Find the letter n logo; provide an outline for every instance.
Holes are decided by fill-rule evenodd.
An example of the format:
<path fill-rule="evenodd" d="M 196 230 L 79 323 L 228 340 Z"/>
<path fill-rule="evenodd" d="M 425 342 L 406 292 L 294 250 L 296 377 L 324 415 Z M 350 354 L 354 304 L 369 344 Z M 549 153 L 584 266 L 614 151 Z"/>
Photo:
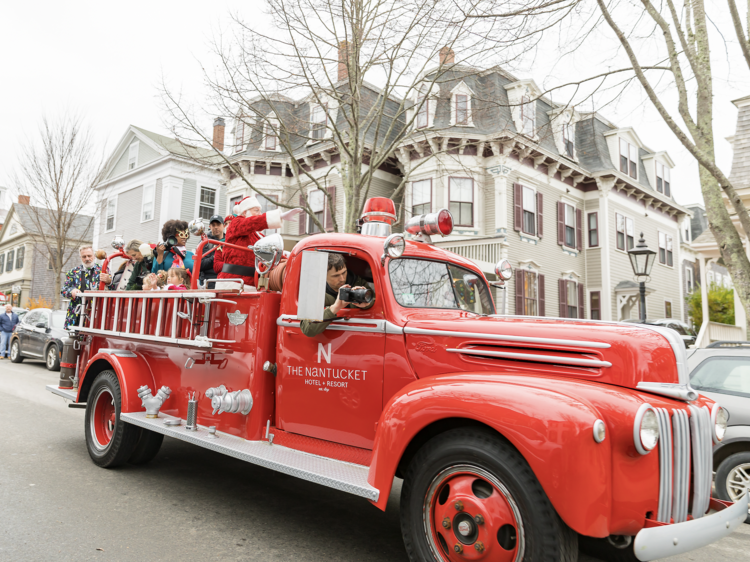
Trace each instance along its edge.
<path fill-rule="evenodd" d="M 326 349 L 321 342 L 318 345 L 318 352 L 317 359 L 318 363 L 321 363 L 321 354 L 328 364 L 332 363 L 331 362 L 331 344 L 329 343 L 327 347 L 327 352 Z"/>

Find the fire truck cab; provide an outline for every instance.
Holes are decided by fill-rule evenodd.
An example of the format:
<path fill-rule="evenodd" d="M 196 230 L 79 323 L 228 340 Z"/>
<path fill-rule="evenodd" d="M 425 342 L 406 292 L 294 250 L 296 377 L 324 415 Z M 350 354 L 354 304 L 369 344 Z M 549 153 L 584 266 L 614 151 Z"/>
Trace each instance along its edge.
<path fill-rule="evenodd" d="M 231 280 L 183 291 L 86 291 L 82 314 L 64 358 L 60 383 L 47 390 L 86 407 L 85 438 L 91 459 L 101 467 L 146 463 L 155 457 L 165 435 L 262 466 L 360 496 L 384 511 L 395 476 L 403 479 L 400 521 L 406 550 L 412 561 L 514 560 L 577 560 L 578 545 L 607 560 L 651 560 L 692 550 L 727 535 L 746 519 L 747 499 L 730 505 L 711 498 L 711 448 L 726 430 L 726 411 L 689 387 L 684 344 L 669 330 L 636 324 L 498 315 L 486 277 L 468 260 L 430 244 L 430 236 L 451 233 L 452 219 L 447 210 L 409 220 L 405 234 L 389 234 L 395 211 L 389 199 L 368 201 L 361 234 L 317 234 L 300 241 L 282 264 L 280 236 L 264 237 L 253 249 L 259 274 L 257 289 Z M 370 309 L 344 308 L 319 336 L 309 337 L 302 332 L 301 321 L 321 321 L 328 253 L 342 254 L 349 271 L 366 282 L 376 297 Z M 508 262 L 498 264 L 498 284 L 511 276 Z M 204 239 L 196 253 L 196 268 L 205 247 L 225 243 Z"/>

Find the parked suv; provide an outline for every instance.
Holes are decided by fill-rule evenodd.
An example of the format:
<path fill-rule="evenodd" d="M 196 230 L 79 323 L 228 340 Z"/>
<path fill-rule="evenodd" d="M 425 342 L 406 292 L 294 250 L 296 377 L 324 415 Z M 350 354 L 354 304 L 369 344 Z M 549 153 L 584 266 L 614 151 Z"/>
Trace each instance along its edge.
<path fill-rule="evenodd" d="M 715 342 L 707 348 L 688 350 L 688 364 L 692 386 L 702 394 L 717 402 L 729 412 L 728 427 L 724 438 L 713 450 L 716 495 L 721 499 L 729 501 L 737 501 L 746 491 L 750 491 L 750 342 Z M 746 521 L 750 524 L 750 513 Z"/>
<path fill-rule="evenodd" d="M 697 335 L 693 329 L 686 323 L 674 318 L 663 318 L 665 319 L 647 320 L 645 324 L 673 329 L 679 334 L 686 347 L 692 346 L 696 342 Z M 637 319 L 627 319 L 623 322 L 638 323 L 644 323 Z"/>
<path fill-rule="evenodd" d="M 10 341 L 10 357 L 12 362 L 19 363 L 26 358 L 44 360 L 48 370 L 57 372 L 60 368 L 60 358 L 63 347 L 62 340 L 67 334 L 64 329 L 65 311 L 54 311 L 50 309 L 40 308 L 29 311 L 19 323 Z"/>

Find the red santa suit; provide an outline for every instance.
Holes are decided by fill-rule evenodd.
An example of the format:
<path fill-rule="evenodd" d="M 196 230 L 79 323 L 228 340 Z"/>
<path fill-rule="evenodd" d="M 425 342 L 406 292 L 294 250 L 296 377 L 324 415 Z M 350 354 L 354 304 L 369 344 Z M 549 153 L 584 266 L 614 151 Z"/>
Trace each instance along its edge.
<path fill-rule="evenodd" d="M 263 235 L 262 230 L 281 228 L 281 211 L 276 209 L 260 215 L 244 217 L 240 215 L 247 210 L 260 207 L 257 198 L 253 195 L 246 197 L 235 205 L 234 212 L 238 215 L 232 218 L 227 229 L 225 242 L 245 248 L 253 246 Z M 221 251 L 217 249 L 214 261 L 214 267 L 218 274 L 218 279 L 230 279 L 239 278 L 243 279 L 246 285 L 255 286 L 255 257 L 252 250 L 243 251 L 227 247 L 220 247 Z"/>

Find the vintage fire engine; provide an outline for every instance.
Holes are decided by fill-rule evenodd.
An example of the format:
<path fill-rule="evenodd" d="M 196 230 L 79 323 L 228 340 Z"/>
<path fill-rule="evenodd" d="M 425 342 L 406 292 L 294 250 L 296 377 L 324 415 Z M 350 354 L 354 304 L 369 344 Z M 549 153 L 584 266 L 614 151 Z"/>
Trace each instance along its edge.
<path fill-rule="evenodd" d="M 448 210 L 411 219 L 404 234 L 389 232 L 396 215 L 392 201 L 375 197 L 366 203 L 361 234 L 317 234 L 300 241 L 279 267 L 283 245 L 279 235 L 265 237 L 249 250 L 255 253 L 258 289 L 245 287 L 240 280 L 199 288 L 196 270 L 190 291 L 86 291 L 80 322 L 64 357 L 61 383 L 47 389 L 86 408 L 85 435 L 90 456 L 99 467 L 146 463 L 157 454 L 164 435 L 365 498 L 384 511 L 395 477 L 404 478 L 400 506 L 404 544 L 412 561 L 520 561 L 577 560 L 578 543 L 607 560 L 651 560 L 690 551 L 729 534 L 746 519 L 748 498 L 731 505 L 712 499 L 712 444 L 723 438 L 727 412 L 689 387 L 684 345 L 675 332 L 654 327 L 609 322 L 497 315 L 486 278 L 471 261 L 431 245 L 430 236 L 450 234 L 453 220 Z M 321 334 L 308 338 L 300 329 L 301 320 L 322 320 L 328 253 L 342 254 L 349 272 L 368 282 L 376 297 L 370 309 L 345 308 Z M 510 263 L 497 264 L 498 285 L 511 277 Z M 205 249 L 226 243 L 203 239 L 196 252 L 196 268 Z"/>

